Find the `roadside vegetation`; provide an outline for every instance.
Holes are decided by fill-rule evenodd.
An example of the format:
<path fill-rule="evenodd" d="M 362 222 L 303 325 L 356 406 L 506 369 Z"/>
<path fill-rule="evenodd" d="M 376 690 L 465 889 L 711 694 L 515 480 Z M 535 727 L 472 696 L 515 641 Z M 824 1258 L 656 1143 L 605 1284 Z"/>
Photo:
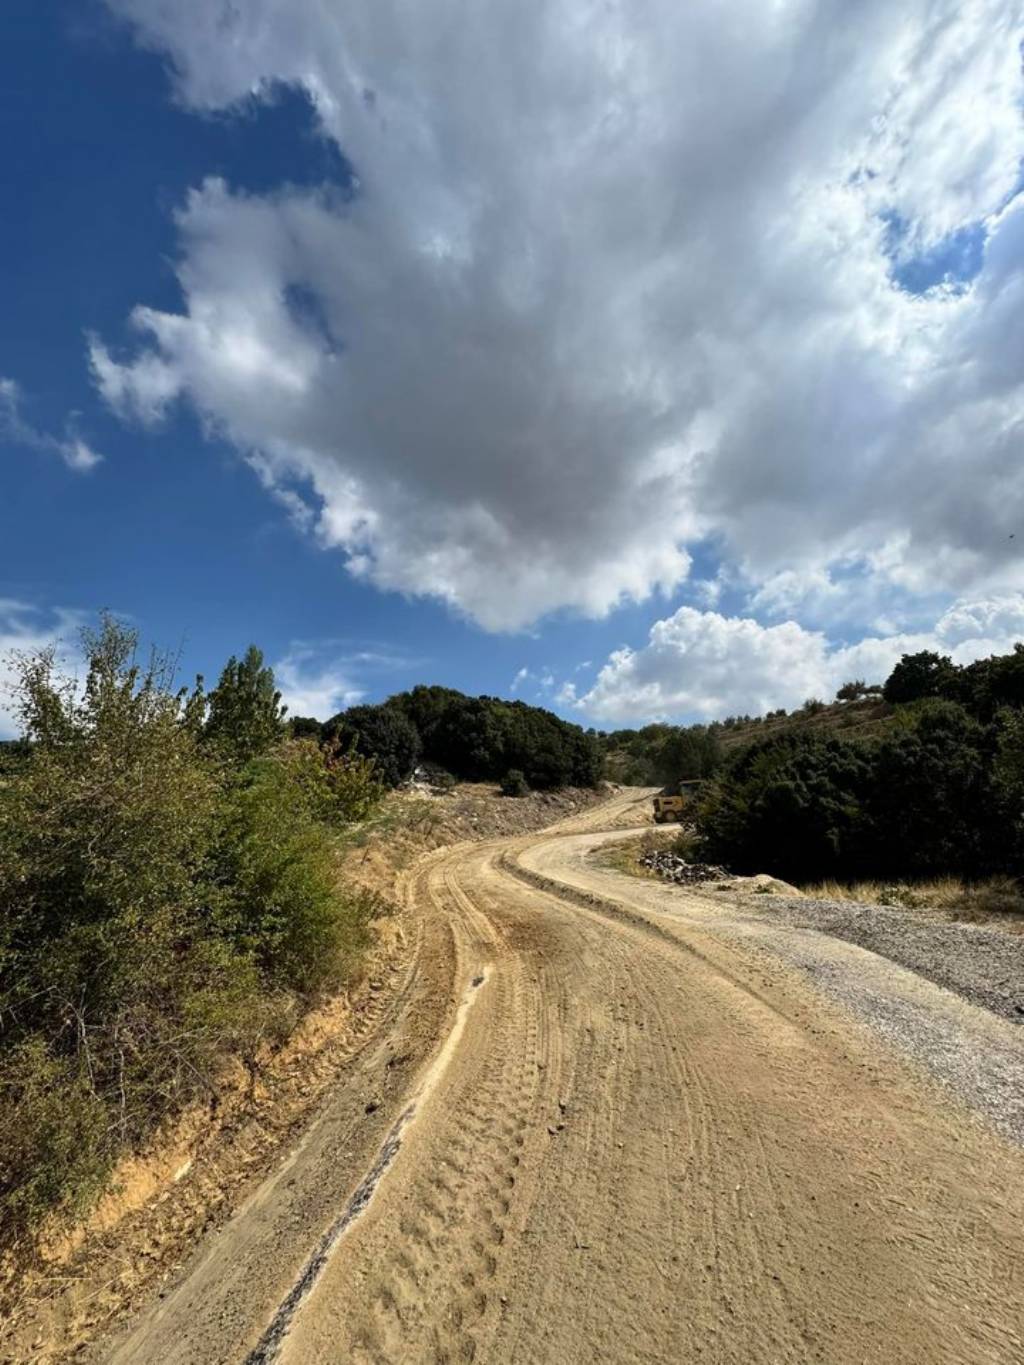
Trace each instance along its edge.
<path fill-rule="evenodd" d="M 870 881 L 848 882 L 828 881 L 807 884 L 801 889 L 809 898 L 831 901 L 845 901 L 902 908 L 913 911 L 939 912 L 947 918 L 963 922 L 989 923 L 998 922 L 1005 927 L 1024 930 L 1024 893 L 1017 878 L 1003 873 L 969 883 L 958 877 L 944 877 L 914 882 L 890 882 Z"/>
<path fill-rule="evenodd" d="M 400 785 L 422 764 L 462 781 L 498 781 L 508 796 L 522 795 L 528 790 L 597 786 L 602 776 L 603 754 L 596 736 L 540 707 L 486 696 L 471 697 L 444 686 L 418 686 L 408 692 L 396 694 L 380 705 L 353 707 L 321 724 L 304 717 L 292 722 L 296 733 L 308 734 L 373 759 L 380 777 L 390 786 Z"/>
<path fill-rule="evenodd" d="M 327 721 L 287 717 L 270 670 L 256 647 L 228 661 L 214 689 L 176 687 L 173 661 L 156 654 L 141 659 L 136 634 L 109 617 L 84 637 L 85 677 L 66 677 L 53 650 L 15 658 L 12 700 L 22 737 L 0 746 L 0 1239 L 10 1249 L 51 1215 L 81 1216 L 107 1186 L 117 1163 L 190 1103 L 218 1104 L 218 1080 L 241 1063 L 254 1081 L 269 1050 L 285 1040 L 312 1004 L 350 983 L 359 971 L 381 903 L 342 872 L 355 847 L 398 823 L 414 844 L 440 816 L 437 803 L 411 794 L 384 801 L 423 764 L 435 795 L 468 778 L 513 798 L 569 787 L 594 789 L 601 779 L 601 754 L 595 737 L 537 707 L 420 686 L 379 705 L 357 705 Z M 501 808 L 534 819 L 531 803 L 511 801 Z M 479 818 L 466 815 L 470 837 Z"/>
<path fill-rule="evenodd" d="M 0 789 L 0 1201 L 6 1245 L 51 1211 L 82 1213 L 102 1190 L 117 1160 L 190 1100 L 216 1101 L 218 1073 L 234 1057 L 255 1073 L 264 1046 L 285 1037 L 312 999 L 349 981 L 367 943 L 374 901 L 339 882 L 335 843 L 339 833 L 372 810 L 384 791 L 372 761 L 350 751 L 288 736 L 273 677 L 257 650 L 229 662 L 214 692 L 176 690 L 169 661 L 155 655 L 140 663 L 135 634 L 108 618 L 97 633 L 85 636 L 85 682 L 62 676 L 52 651 L 17 659 L 14 701 L 24 740 L 3 749 Z"/>
<path fill-rule="evenodd" d="M 609 779 L 673 789 L 680 782 L 699 782 L 685 815 L 693 833 L 691 856 L 745 875 L 765 872 L 822 896 L 940 909 L 963 920 L 1024 913 L 1024 647 L 1018 644 L 1011 653 L 962 666 L 928 651 L 902 657 L 884 684 L 847 681 L 830 704 L 812 696 L 799 708 L 687 727 L 659 724 L 597 735 Z"/>
<path fill-rule="evenodd" d="M 693 856 L 695 847 L 695 836 L 690 829 L 678 826 L 673 829 L 651 829 L 639 835 L 631 835 L 607 844 L 601 845 L 596 854 L 596 860 L 599 864 L 629 875 L 655 880 L 659 879 L 659 873 L 645 865 L 642 859 L 648 854 L 666 852 L 688 859 Z"/>
<path fill-rule="evenodd" d="M 766 871 L 799 884 L 830 881 L 848 884 L 868 881 L 891 888 L 950 878 L 963 896 L 993 877 L 1003 878 L 988 899 L 1006 904 L 1024 864 L 1024 647 L 1018 645 L 1012 653 L 962 667 L 931 653 L 904 656 L 883 687 L 883 700 L 890 709 L 884 728 L 866 738 L 796 727 L 752 741 L 730 753 L 697 802 L 695 816 L 702 856 L 743 873 Z"/>

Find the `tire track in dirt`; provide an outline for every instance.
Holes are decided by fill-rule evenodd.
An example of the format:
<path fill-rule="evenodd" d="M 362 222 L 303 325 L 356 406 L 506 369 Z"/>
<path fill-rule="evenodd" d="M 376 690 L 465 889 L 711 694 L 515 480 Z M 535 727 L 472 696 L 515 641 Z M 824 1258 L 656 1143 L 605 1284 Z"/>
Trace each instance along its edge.
<path fill-rule="evenodd" d="M 627 823 L 638 798 L 629 792 L 542 835 L 439 851 L 411 869 L 402 891 L 419 919 L 422 948 L 406 1013 L 435 1039 L 402 1103 L 421 1095 L 397 1153 L 358 1219 L 348 1224 L 279 1343 L 281 1362 L 618 1362 L 805 1362 L 996 1365 L 1022 1358 L 1020 1260 L 1024 1219 L 1024 1162 L 1019 1152 L 938 1102 L 933 1091 L 829 1008 L 791 971 L 773 970 L 710 935 L 650 922 L 641 905 L 619 903 L 597 870 L 566 896 L 557 879 L 573 860 L 574 834 Z M 168 1336 L 138 1335 L 120 1361 L 243 1359 L 273 1320 L 264 1295 L 250 1305 L 244 1337 L 236 1301 L 220 1302 L 225 1283 L 199 1270 L 190 1295 L 164 1319 L 169 1330 L 185 1303 L 204 1303 L 209 1335 L 190 1334 L 188 1356 L 150 1349 Z M 280 1305 L 308 1259 L 319 1232 L 273 1276 Z M 480 974 L 487 974 L 460 1035 L 452 1032 L 459 1001 Z M 315 1179 L 322 1168 L 295 1162 L 296 1179 Z M 216 1328 L 218 1310 L 233 1324 L 227 1336 Z M 273 1266 L 273 1245 L 258 1263 Z"/>

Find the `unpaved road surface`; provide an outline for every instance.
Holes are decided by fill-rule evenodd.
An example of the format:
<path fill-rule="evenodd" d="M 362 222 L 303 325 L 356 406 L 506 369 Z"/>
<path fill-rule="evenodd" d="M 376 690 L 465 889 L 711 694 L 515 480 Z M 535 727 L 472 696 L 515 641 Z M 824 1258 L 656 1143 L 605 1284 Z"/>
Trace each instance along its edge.
<path fill-rule="evenodd" d="M 163 1299 L 92 1353 L 94 1361 L 171 1362 L 578 1362 L 1017 1362 L 1024 1360 L 1024 1153 L 914 1059 L 753 930 L 726 931 L 720 905 L 597 867 L 588 858 L 602 830 L 636 822 L 638 794 L 629 793 L 539 835 L 440 850 L 419 861 L 401 889 L 418 936 L 401 992 L 382 1030 L 284 1167 L 198 1253 Z M 942 989 L 914 977 L 914 1009 L 939 1015 L 953 1007 Z M 1024 1035 L 998 1019 L 1000 1046 L 1019 1049 Z M 847 974 L 853 952 L 872 965 L 881 960 L 843 943 L 836 948 Z M 870 990 L 897 989 L 881 967 Z"/>

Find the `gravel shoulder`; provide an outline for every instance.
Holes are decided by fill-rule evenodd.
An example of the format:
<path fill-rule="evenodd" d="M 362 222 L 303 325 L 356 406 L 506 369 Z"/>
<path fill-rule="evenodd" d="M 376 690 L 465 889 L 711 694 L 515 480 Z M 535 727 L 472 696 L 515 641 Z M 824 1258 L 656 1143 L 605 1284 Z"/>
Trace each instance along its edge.
<path fill-rule="evenodd" d="M 885 907 L 754 893 L 739 889 L 690 888 L 610 870 L 595 858 L 605 840 L 591 835 L 559 850 L 557 876 L 562 882 L 654 915 L 694 941 L 735 946 L 768 974 L 782 965 L 794 969 L 827 999 L 942 1088 L 946 1095 L 1016 1144 L 1024 1147 L 1024 1038 L 1018 1006 L 1024 1005 L 1024 947 L 1019 936 L 988 927 L 936 920 Z"/>
<path fill-rule="evenodd" d="M 904 967 L 1015 1024 L 1024 1023 L 1024 937 L 986 926 L 921 918 L 908 911 L 866 903 L 726 893 L 730 902 L 749 914 L 797 929 L 810 929 L 857 945 Z"/>
<path fill-rule="evenodd" d="M 397 887 L 416 952 L 389 1028 L 371 1043 L 288 1158 L 137 1319 L 89 1353 L 88 1360 L 191 1365 L 228 1361 L 332 1362 L 465 1361 L 486 1365 L 765 1361 L 843 1365 L 997 1365 L 1024 1358 L 1019 1260 L 1024 1219 L 1024 1153 L 947 1097 L 836 1002 L 842 989 L 865 1011 L 872 994 L 918 1040 L 935 1019 L 951 1051 L 981 1067 L 1001 1037 L 1021 1061 L 1024 1031 L 855 943 L 769 919 L 771 914 L 592 866 L 587 852 L 640 817 L 643 793 L 621 792 L 603 807 L 574 813 L 555 830 L 441 848 L 411 861 Z"/>

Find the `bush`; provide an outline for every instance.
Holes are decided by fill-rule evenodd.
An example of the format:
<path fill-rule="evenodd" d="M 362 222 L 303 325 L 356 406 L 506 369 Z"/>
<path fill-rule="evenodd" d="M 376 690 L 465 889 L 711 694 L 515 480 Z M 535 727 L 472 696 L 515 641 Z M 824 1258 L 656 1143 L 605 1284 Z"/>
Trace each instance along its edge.
<path fill-rule="evenodd" d="M 275 753 L 275 759 L 288 775 L 296 796 L 310 819 L 331 825 L 344 826 L 365 820 L 379 804 L 385 793 L 385 784 L 378 778 L 375 760 L 366 758 L 354 750 L 344 751 L 335 743 L 322 746 L 309 739 L 296 739 L 283 743 Z"/>
<path fill-rule="evenodd" d="M 468 697 L 451 689 L 419 687 L 390 699 L 386 706 L 399 710 L 416 728 L 422 743 L 422 757 L 469 781 L 497 780 L 512 767 L 521 770 L 531 788 L 544 789 L 568 785 L 593 786 L 601 779 L 602 755 L 596 735 L 588 735 L 580 727 L 564 721 L 545 709 L 491 697 Z"/>
<path fill-rule="evenodd" d="M 653 779 L 663 785 L 674 785 L 680 782 L 705 779 L 714 775 L 721 763 L 722 753 L 717 733 L 699 725 L 690 727 L 674 729 L 659 743 L 652 756 Z"/>
<path fill-rule="evenodd" d="M 897 725 L 879 740 L 863 743 L 797 730 L 751 745 L 735 755 L 699 801 L 697 817 L 705 857 L 746 873 L 766 871 L 793 881 L 874 877 L 892 880 L 950 875 L 973 878 L 989 872 L 1011 870 L 1022 846 L 1013 822 L 1012 763 L 1008 757 L 999 768 L 995 735 L 955 703 L 933 700 L 902 711 Z M 1013 751 L 1015 739 L 1006 738 L 1006 753 Z"/>
<path fill-rule="evenodd" d="M 57 673 L 52 651 L 16 661 L 16 707 L 27 741 L 0 783 L 0 1097 L 0 1207 L 9 1230 L 25 1229 L 53 1206 L 80 1211 L 102 1187 L 115 1161 L 185 1101 L 213 1091 L 222 1061 L 232 1052 L 253 1064 L 261 1039 L 284 1032 L 309 993 L 342 982 L 364 942 L 371 905 L 339 891 L 330 825 L 358 817 L 380 793 L 371 767 L 363 760 L 324 754 L 304 740 L 236 767 L 231 760 L 241 745 L 204 742 L 197 698 L 172 690 L 170 671 L 158 657 L 140 667 L 134 634 L 108 619 L 99 634 L 86 636 L 87 672 L 83 689 Z"/>
<path fill-rule="evenodd" d="M 500 788 L 503 795 L 509 797 L 522 797 L 529 793 L 530 788 L 523 773 L 517 769 L 510 769 L 501 780 Z"/>
<path fill-rule="evenodd" d="M 753 743 L 729 761 L 719 778 L 710 783 L 697 805 L 696 820 L 701 840 L 701 856 L 741 873 L 769 871 L 788 880 L 839 875 L 849 858 L 856 856 L 860 822 L 860 806 L 870 778 L 870 765 L 861 751 L 846 742 L 807 731 L 796 731 Z"/>
<path fill-rule="evenodd" d="M 334 848 L 327 825 L 323 823 L 325 792 L 309 788 L 309 769 L 304 753 L 298 761 L 292 753 L 253 761 L 228 788 L 216 856 L 215 925 L 232 947 L 252 957 L 267 985 L 309 995 L 342 983 L 353 959 L 364 947 L 364 927 L 357 903 L 345 900 L 338 887 Z"/>
<path fill-rule="evenodd" d="M 373 761 L 377 775 L 387 787 L 396 787 L 410 778 L 420 759 L 422 748 L 418 730 L 399 707 L 384 704 L 353 707 L 325 723 L 324 732 L 330 742 L 343 752 L 355 753 Z"/>
<path fill-rule="evenodd" d="M 855 701 L 864 696 L 867 690 L 867 686 L 864 680 L 853 680 L 845 683 L 838 689 L 834 698 L 839 701 Z"/>

